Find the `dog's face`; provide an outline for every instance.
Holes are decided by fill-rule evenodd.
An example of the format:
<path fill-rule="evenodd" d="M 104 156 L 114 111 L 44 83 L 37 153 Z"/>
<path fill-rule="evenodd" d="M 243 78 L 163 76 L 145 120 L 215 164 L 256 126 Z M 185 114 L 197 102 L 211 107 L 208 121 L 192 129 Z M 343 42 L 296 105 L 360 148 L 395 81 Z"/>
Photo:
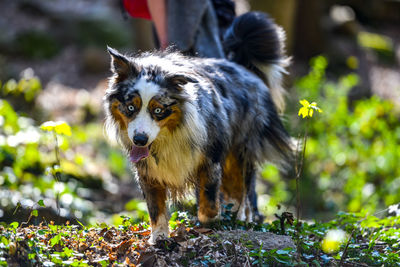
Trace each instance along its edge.
<path fill-rule="evenodd" d="M 169 75 L 151 67 L 138 66 L 133 60 L 122 55 L 113 49 L 109 49 L 112 59 L 112 69 L 114 75 L 105 99 L 106 107 L 106 111 L 108 108 L 108 120 L 112 120 L 114 125 L 118 127 L 117 131 L 124 144 L 130 152 L 131 161 L 135 163 L 148 156 L 152 143 L 163 136 L 170 134 L 178 127 L 182 120 L 183 114 L 182 104 L 183 100 L 182 86 L 188 82 L 183 75 Z"/>

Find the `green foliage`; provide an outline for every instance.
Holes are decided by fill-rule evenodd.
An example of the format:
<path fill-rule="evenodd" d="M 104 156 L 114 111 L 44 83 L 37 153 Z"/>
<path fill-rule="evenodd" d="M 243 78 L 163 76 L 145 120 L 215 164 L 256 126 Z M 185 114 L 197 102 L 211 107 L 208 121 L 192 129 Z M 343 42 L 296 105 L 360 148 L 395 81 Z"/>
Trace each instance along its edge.
<path fill-rule="evenodd" d="M 5 96 L 9 95 L 16 96 L 23 95 L 25 99 L 25 101 L 30 102 L 34 100 L 34 99 L 42 89 L 41 84 L 39 79 L 35 77 L 28 79 L 20 79 L 18 83 L 13 79 L 10 80 L 5 83 L 2 87 L 0 86 L 1 90 L 1 94 Z"/>
<path fill-rule="evenodd" d="M 11 190 L 24 191 L 24 198 L 25 208 L 29 208 L 29 202 L 31 206 L 35 203 L 44 208 L 44 195 L 47 193 L 49 204 L 51 201 L 49 193 L 54 192 L 53 197 L 56 197 L 55 190 L 63 188 L 61 192 L 61 197 L 68 195 L 76 195 L 73 188 L 62 185 L 67 182 L 55 181 L 49 173 L 45 170 L 49 167 L 54 165 L 55 159 L 54 153 L 49 153 L 47 147 L 47 142 L 48 136 L 40 131 L 33 120 L 27 117 L 21 116 L 16 112 L 6 100 L 0 100 L 0 117 L 3 124 L 2 130 L 0 130 L 0 152 L 0 184 L 5 195 L 11 195 Z M 2 207 L 9 210 L 13 209 L 11 201 L 2 201 Z M 32 213 L 33 216 L 37 216 L 37 210 Z M 26 200 L 31 199 L 31 201 Z"/>
<path fill-rule="evenodd" d="M 308 163 L 305 173 L 321 178 L 318 189 L 323 190 L 327 201 L 338 203 L 340 208 L 346 206 L 349 211 L 359 211 L 361 207 L 373 210 L 377 207 L 383 207 L 400 202 L 400 170 L 397 165 L 400 160 L 400 127 L 398 123 L 400 114 L 395 108 L 393 103 L 374 97 L 370 99 L 359 101 L 355 103 L 353 112 L 351 112 L 345 95 L 357 79 L 353 74 L 341 79 L 339 86 L 335 88 L 328 83 L 323 89 L 326 96 L 321 98 L 321 104 L 325 107 L 326 115 L 312 125 L 306 159 Z M 334 195 L 337 190 L 346 192 L 342 199 L 336 199 Z M 327 144 L 324 147 L 318 144 Z"/>
<path fill-rule="evenodd" d="M 19 224 L 18 222 L 12 222 L 10 225 L 10 227 L 14 228 L 14 229 L 18 228 Z"/>
<path fill-rule="evenodd" d="M 300 241 L 305 254 L 317 256 L 318 254 L 322 256 L 324 252 L 320 248 L 320 241 L 330 229 L 341 229 L 347 232 L 348 238 L 347 242 L 341 244 L 341 248 L 339 251 L 329 255 L 329 258 L 333 261 L 334 259 L 339 260 L 343 257 L 343 253 L 346 245 L 348 245 L 348 249 L 346 252 L 346 261 L 351 262 L 365 263 L 370 266 L 391 266 L 400 264 L 399 258 L 395 256 L 399 253 L 398 239 L 397 237 L 400 233 L 399 225 L 400 217 L 388 217 L 380 219 L 372 215 L 368 215 L 364 212 L 360 213 L 339 213 L 334 221 L 327 223 L 302 224 L 300 232 Z"/>
<path fill-rule="evenodd" d="M 187 227 L 192 226 L 188 215 L 186 212 L 182 212 L 176 211 L 171 214 L 171 217 L 169 221 L 169 225 L 170 229 L 175 230 L 178 226 L 183 225 L 184 225 Z"/>
<path fill-rule="evenodd" d="M 50 58 L 56 55 L 60 50 L 60 45 L 54 37 L 45 32 L 39 31 L 27 31 L 19 33 L 15 40 L 16 44 L 16 48 L 17 52 L 21 53 L 26 56 L 29 57 L 40 59 L 46 58 Z"/>
<path fill-rule="evenodd" d="M 35 217 L 39 216 L 38 215 L 38 210 L 34 209 L 36 210 L 32 210 L 31 215 Z"/>
<path fill-rule="evenodd" d="M 324 73 L 328 63 L 326 58 L 320 56 L 312 59 L 310 73 L 296 82 L 296 88 L 300 99 L 305 98 L 316 102 L 325 111 L 309 124 L 304 169 L 300 181 L 302 204 L 308 210 L 319 212 L 336 212 L 340 209 L 358 213 L 362 208 L 371 211 L 384 208 L 400 201 L 400 169 L 397 165 L 400 161 L 400 126 L 399 122 L 400 114 L 399 109 L 389 100 L 382 100 L 376 96 L 366 99 L 356 101 L 350 105 L 347 96 L 351 88 L 358 84 L 358 75 L 352 74 L 342 77 L 336 82 L 327 81 Z M 304 131 L 303 124 L 291 123 L 301 135 Z M 290 190 L 285 193 L 291 196 L 295 195 L 294 183 L 290 183 Z M 278 179 L 266 178 L 275 187 L 282 182 Z M 293 115 L 297 113 L 295 109 L 288 112 Z M 272 194 L 272 199 L 283 197 Z M 299 136 L 294 130 L 292 136 Z M 300 120 L 293 117 L 293 121 Z"/>
<path fill-rule="evenodd" d="M 144 201 L 140 201 L 136 199 L 131 199 L 130 201 L 125 204 L 125 210 L 128 211 L 133 212 L 133 217 L 137 218 L 142 220 L 146 218 L 148 219 L 147 205 L 146 204 Z"/>
<path fill-rule="evenodd" d="M 260 195 L 259 197 L 262 201 L 260 202 L 261 206 L 261 212 L 269 216 L 273 216 L 276 211 L 279 210 L 279 205 L 287 202 L 290 198 L 290 193 L 287 182 L 281 177 L 279 169 L 273 165 L 266 165 L 263 169 L 261 176 L 262 178 L 267 184 L 268 195 Z"/>
<path fill-rule="evenodd" d="M 56 235 L 51 239 L 50 240 L 50 246 L 54 247 L 54 246 L 58 244 L 62 245 L 63 243 L 62 244 L 61 234 L 59 233 Z"/>
<path fill-rule="evenodd" d="M 252 265 L 263 266 L 274 266 L 278 265 L 291 266 L 338 266 L 340 262 L 347 266 L 354 266 L 360 264 L 371 266 L 400 266 L 400 244 L 399 240 L 400 232 L 400 217 L 388 216 L 381 218 L 369 214 L 364 211 L 359 213 L 338 213 L 334 220 L 325 223 L 315 222 L 295 222 L 291 224 L 286 223 L 284 234 L 292 237 L 298 249 L 290 248 L 266 250 L 261 243 L 258 247 L 244 236 L 239 240 L 235 241 L 227 239 L 223 233 L 213 234 L 210 229 L 204 229 L 193 227 L 194 218 L 187 213 L 177 212 L 173 213 L 169 222 L 172 229 L 172 236 L 182 235 L 182 231 L 188 231 L 186 237 L 182 239 L 180 246 L 186 246 L 189 239 L 202 240 L 201 245 L 195 253 L 188 247 L 187 257 L 179 260 L 186 266 L 191 262 L 205 265 L 214 264 L 234 258 L 246 257 Z M 41 263 L 48 261 L 63 266 L 87 266 L 89 259 L 97 259 L 103 261 L 105 265 L 118 262 L 115 257 L 103 251 L 126 251 L 130 255 L 136 255 L 145 251 L 143 245 L 150 232 L 148 224 L 136 223 L 129 217 L 121 215 L 122 224 L 117 228 L 103 224 L 95 228 L 49 224 L 44 226 L 25 228 L 18 228 L 17 222 L 4 226 L 0 232 L 0 254 L 8 258 L 18 249 L 23 261 L 33 263 L 37 261 Z M 258 224 L 238 222 L 223 220 L 220 224 L 220 228 L 239 229 L 266 232 L 281 233 L 279 220 L 274 221 L 269 224 Z M 324 251 L 323 241 L 332 233 L 340 233 L 342 241 L 336 244 L 337 248 L 328 252 Z M 223 250 L 226 254 L 220 254 L 219 258 L 208 255 L 199 256 L 203 246 L 210 248 L 215 251 Z M 165 250 L 169 251 L 174 244 L 173 238 L 164 241 Z M 207 237 L 198 236 L 201 231 L 206 232 Z M 130 247 L 123 245 L 129 240 Z M 15 247 L 15 243 L 26 244 Z M 124 254 L 118 254 L 124 259 Z"/>
<path fill-rule="evenodd" d="M 0 208 L 4 213 L 3 218 L 17 218 L 25 210 L 28 214 L 18 218 L 19 222 L 26 221 L 29 214 L 34 218 L 33 222 L 37 222 L 40 209 L 52 210 L 53 214 L 57 214 L 61 211 L 61 215 L 65 217 L 75 217 L 86 222 L 97 212 L 92 203 L 86 199 L 89 191 L 91 197 L 96 192 L 104 189 L 102 173 L 97 170 L 111 170 L 111 173 L 122 177 L 129 173 L 126 160 L 117 148 L 109 148 L 104 138 L 101 124 L 90 124 L 71 127 L 64 122 L 48 122 L 39 127 L 40 123 L 34 120 L 33 115 L 27 116 L 19 109 L 34 98 L 40 90 L 40 81 L 36 78 L 17 81 L 11 80 L 3 84 L 1 94 L 7 96 L 7 100 L 0 98 L 0 193 L 2 197 Z M 94 147 L 88 151 L 93 154 L 89 156 L 82 147 Z M 58 154 L 55 150 L 57 145 L 59 149 Z M 138 217 L 144 214 L 141 210 Z M 107 161 L 110 156 L 113 161 Z M 55 155 L 59 154 L 59 161 Z M 57 210 L 58 205 L 62 210 Z M 17 109 L 12 106 L 13 102 Z"/>
<path fill-rule="evenodd" d="M 45 207 L 44 201 L 42 199 L 38 201 L 38 205 L 41 207 Z"/>
<path fill-rule="evenodd" d="M 77 40 L 80 44 L 88 46 L 97 46 L 102 47 L 107 44 L 108 44 L 114 47 L 122 47 L 130 44 L 130 37 L 128 33 L 119 31 L 118 25 L 101 19 L 96 19 L 90 18 L 88 19 L 79 21 L 77 29 Z"/>
<path fill-rule="evenodd" d="M 384 62 L 394 64 L 396 59 L 394 46 L 393 41 L 390 37 L 384 35 L 368 32 L 362 31 L 358 33 L 357 38 L 359 45 L 367 49 L 376 53 L 380 58 Z"/>
<path fill-rule="evenodd" d="M 400 217 L 386 217 L 382 219 L 369 214 L 364 211 L 359 213 L 338 213 L 333 221 L 324 223 L 318 222 L 313 223 L 296 221 L 292 224 L 285 223 L 285 234 L 291 236 L 297 246 L 298 257 L 294 254 L 292 249 L 266 251 L 261 248 L 263 247 L 253 248 L 249 245 L 250 250 L 249 255 L 254 259 L 253 264 L 282 264 L 289 266 L 307 265 L 312 266 L 337 266 L 341 261 L 351 266 L 359 264 L 365 264 L 369 266 L 400 266 L 400 244 L 398 236 L 400 235 Z M 249 224 L 245 227 L 258 231 L 267 232 L 281 233 L 280 223 L 277 219 L 270 224 L 255 225 Z M 329 252 L 324 251 L 324 241 L 330 238 L 333 239 L 328 247 L 332 249 L 335 245 L 335 249 Z"/>
<path fill-rule="evenodd" d="M 278 264 L 286 266 L 294 266 L 295 262 L 292 252 L 295 250 L 291 248 L 287 248 L 282 250 L 273 249 L 271 250 L 267 250 L 263 249 L 262 243 L 259 249 L 250 251 L 249 256 L 255 259 L 252 263 L 252 265 L 265 266 L 274 266 Z"/>

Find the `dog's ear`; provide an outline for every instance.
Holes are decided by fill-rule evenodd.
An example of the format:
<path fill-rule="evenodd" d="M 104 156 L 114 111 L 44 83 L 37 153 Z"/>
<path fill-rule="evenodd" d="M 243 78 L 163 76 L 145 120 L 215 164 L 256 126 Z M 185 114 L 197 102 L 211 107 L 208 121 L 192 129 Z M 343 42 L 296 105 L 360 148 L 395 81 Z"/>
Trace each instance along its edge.
<path fill-rule="evenodd" d="M 139 73 L 137 66 L 136 66 L 126 57 L 113 48 L 107 46 L 107 50 L 111 57 L 111 70 L 114 74 L 118 75 L 117 76 L 120 81 L 124 80 L 130 76 L 137 76 Z"/>
<path fill-rule="evenodd" d="M 197 83 L 198 81 L 188 75 L 180 74 L 176 74 L 172 75 L 168 75 L 165 77 L 166 85 L 167 88 L 174 88 L 178 90 L 182 90 L 182 86 L 188 83 Z"/>

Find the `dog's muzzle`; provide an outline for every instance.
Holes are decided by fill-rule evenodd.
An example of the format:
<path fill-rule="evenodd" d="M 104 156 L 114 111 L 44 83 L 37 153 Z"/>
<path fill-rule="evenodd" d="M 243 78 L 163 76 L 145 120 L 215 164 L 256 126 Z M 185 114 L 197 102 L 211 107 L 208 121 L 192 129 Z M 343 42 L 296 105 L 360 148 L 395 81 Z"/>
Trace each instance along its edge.
<path fill-rule="evenodd" d="M 149 153 L 150 145 L 148 147 L 147 145 L 149 138 L 146 134 L 142 133 L 138 134 L 134 134 L 133 141 L 134 145 L 131 150 L 130 153 L 130 158 L 131 162 L 136 163 L 140 161 L 140 160 L 148 157 Z"/>

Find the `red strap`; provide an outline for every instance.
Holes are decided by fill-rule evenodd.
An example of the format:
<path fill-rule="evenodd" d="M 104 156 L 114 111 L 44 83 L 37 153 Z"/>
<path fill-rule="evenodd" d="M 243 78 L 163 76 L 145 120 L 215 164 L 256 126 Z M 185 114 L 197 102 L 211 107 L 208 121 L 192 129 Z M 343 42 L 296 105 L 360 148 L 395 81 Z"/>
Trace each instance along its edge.
<path fill-rule="evenodd" d="M 135 18 L 141 18 L 151 20 L 151 16 L 148 8 L 147 1 L 148 0 L 123 0 L 123 3 L 124 7 L 131 16 Z"/>

